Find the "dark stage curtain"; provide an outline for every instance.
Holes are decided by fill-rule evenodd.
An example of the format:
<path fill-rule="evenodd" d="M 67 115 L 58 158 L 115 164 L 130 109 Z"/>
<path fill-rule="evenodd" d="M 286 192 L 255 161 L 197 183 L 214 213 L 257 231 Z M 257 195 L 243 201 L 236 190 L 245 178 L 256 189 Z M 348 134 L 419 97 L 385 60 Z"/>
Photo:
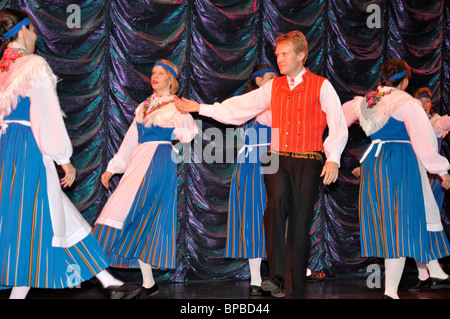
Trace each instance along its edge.
<path fill-rule="evenodd" d="M 306 65 L 312 71 L 329 79 L 337 91 L 343 103 L 366 92 L 377 84 L 382 63 L 392 57 L 405 59 L 413 70 L 409 92 L 426 85 L 431 89 L 436 112 L 447 115 L 449 108 L 449 76 L 448 67 L 450 59 L 449 2 L 433 0 L 412 1 L 286 0 L 175 0 L 144 1 L 100 0 L 78 1 L 56 0 L 0 0 L 0 7 L 22 8 L 30 12 L 35 21 L 38 36 L 37 53 L 45 58 L 59 77 L 58 92 L 63 110 L 68 115 L 65 121 L 74 146 L 73 162 L 78 171 L 76 183 L 67 193 L 88 221 L 92 224 L 121 177 L 114 177 L 112 187 L 107 191 L 101 186 L 100 177 L 112 156 L 116 152 L 133 117 L 135 107 L 151 93 L 149 78 L 156 59 L 166 58 L 174 62 L 180 70 L 180 95 L 202 102 L 220 101 L 243 92 L 243 85 L 256 64 L 265 63 L 276 66 L 274 39 L 280 33 L 298 29 L 306 35 L 309 43 L 309 56 Z M 179 211 L 178 264 L 176 269 L 163 275 L 168 280 L 178 281 L 249 278 L 246 261 L 224 259 L 228 196 L 230 180 L 234 165 L 229 163 L 201 163 L 190 161 L 179 165 Z M 360 257 L 358 213 L 357 208 L 358 181 L 350 172 L 358 163 L 358 155 L 364 146 L 364 136 L 357 127 L 352 127 L 348 146 L 343 155 L 339 180 L 334 186 L 322 187 L 311 230 L 312 244 L 310 268 L 334 277 L 364 275 L 368 264 L 374 262 Z M 222 155 L 237 153 L 233 146 L 222 147 L 223 141 L 207 134 L 207 128 L 219 127 L 225 135 L 229 127 L 194 115 L 201 127 L 201 135 L 192 143 L 202 149 L 213 146 Z M 450 231 L 448 219 L 449 201 L 447 197 L 443 211 L 446 230 Z M 449 141 L 447 137 L 443 143 L 443 153 L 449 158 Z M 68 22 L 77 22 L 81 25 L 70 28 Z M 79 7 L 68 7 L 74 3 Z"/>

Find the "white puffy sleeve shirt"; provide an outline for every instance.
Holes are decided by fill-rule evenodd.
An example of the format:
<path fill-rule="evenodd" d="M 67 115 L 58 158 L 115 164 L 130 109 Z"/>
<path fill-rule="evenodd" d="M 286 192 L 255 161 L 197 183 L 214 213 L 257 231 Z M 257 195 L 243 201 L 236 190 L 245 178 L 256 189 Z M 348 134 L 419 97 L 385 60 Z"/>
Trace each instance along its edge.
<path fill-rule="evenodd" d="M 56 77 L 44 59 L 33 55 L 28 63 L 29 66 L 24 68 L 24 74 L 29 74 L 29 86 L 25 95 L 30 98 L 30 124 L 33 135 L 42 154 L 46 170 L 48 199 L 53 230 L 53 236 L 52 245 L 58 247 L 71 247 L 90 234 L 91 228 L 75 206 L 61 189 L 60 181 L 54 162 L 60 165 L 69 163 L 73 151 L 72 144 L 63 121 L 62 112 L 56 91 Z"/>
<path fill-rule="evenodd" d="M 226 100 L 221 103 L 215 103 L 211 105 L 205 104 L 200 104 L 200 110 L 198 114 L 209 117 L 226 124 L 239 125 L 244 123 L 271 106 L 272 89 L 273 79 L 259 88 L 243 95 L 233 97 Z M 325 80 L 322 85 L 320 92 L 320 101 L 323 113 L 326 113 L 329 133 L 324 142 L 324 148 L 327 161 L 332 161 L 340 164 L 340 158 L 348 139 L 348 133 L 339 97 L 329 81 Z M 296 78 L 296 84 L 301 82 L 304 69 Z M 259 121 L 266 125 L 272 122 L 267 120 Z"/>
<path fill-rule="evenodd" d="M 411 140 L 412 145 L 416 155 L 427 171 L 434 174 L 445 175 L 450 167 L 449 161 L 438 153 L 437 142 L 435 133 L 425 112 L 418 102 L 412 100 L 398 107 L 392 115 L 393 118 L 404 123 Z M 359 119 L 360 109 L 363 97 L 358 97 L 342 105 L 347 125 L 349 126 Z"/>
<path fill-rule="evenodd" d="M 437 114 L 434 114 L 430 119 L 431 124 L 434 132 L 437 138 L 440 138 L 447 134 L 447 133 L 450 129 L 450 118 L 447 114 L 442 116 Z"/>

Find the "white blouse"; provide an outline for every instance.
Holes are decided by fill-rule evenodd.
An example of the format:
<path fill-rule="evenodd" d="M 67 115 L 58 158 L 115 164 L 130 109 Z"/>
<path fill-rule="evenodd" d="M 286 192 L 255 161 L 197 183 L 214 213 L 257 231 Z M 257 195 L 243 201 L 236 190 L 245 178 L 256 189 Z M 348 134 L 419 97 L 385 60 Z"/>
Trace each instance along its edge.
<path fill-rule="evenodd" d="M 33 135 L 42 154 L 46 171 L 48 199 L 53 231 L 52 245 L 58 247 L 70 247 L 89 235 L 91 228 L 77 209 L 61 189 L 60 180 L 54 163 L 63 164 L 69 163 L 73 150 L 71 141 L 66 130 L 56 90 L 56 77 L 47 63 L 42 57 L 32 54 L 18 59 L 10 66 L 9 71 L 0 73 L 0 110 L 2 115 L 1 120 L 14 109 L 20 96 L 30 97 L 30 125 Z M 24 48 L 16 43 L 12 43 L 8 47 Z"/>
<path fill-rule="evenodd" d="M 447 134 L 450 129 L 450 118 L 447 114 L 442 116 L 438 114 L 433 114 L 430 120 L 433 130 L 437 138 L 439 138 L 443 137 Z"/>
<path fill-rule="evenodd" d="M 236 125 L 240 125 L 246 122 L 270 107 L 272 92 L 273 79 L 259 88 L 243 95 L 232 97 L 220 103 L 215 103 L 211 105 L 204 104 L 200 104 L 199 115 L 210 117 L 222 123 Z M 322 110 L 326 115 L 329 132 L 327 137 L 324 142 L 324 150 L 327 160 L 335 162 L 340 166 L 340 158 L 348 139 L 348 132 L 339 97 L 329 81 L 325 80 L 322 85 L 320 92 L 320 101 Z M 267 116 L 271 117 L 271 113 L 265 113 L 265 121 L 257 119 L 261 124 L 270 125 L 272 120 L 267 120 Z M 306 72 L 305 67 L 295 79 L 297 85 L 302 81 L 302 75 Z"/>
<path fill-rule="evenodd" d="M 437 142 L 435 134 L 426 113 L 420 105 L 419 102 L 412 97 L 396 107 L 392 114 L 386 116 L 391 116 L 395 119 L 404 123 L 407 131 L 410 137 L 412 146 L 417 157 L 427 171 L 434 174 L 445 175 L 450 167 L 449 161 L 438 153 Z M 348 126 L 360 119 L 360 114 L 361 104 L 364 98 L 362 97 L 357 97 L 350 101 L 343 104 L 343 108 L 345 119 Z M 383 99 L 388 99 L 388 97 L 384 97 Z"/>
<path fill-rule="evenodd" d="M 151 124 L 157 125 L 161 127 L 174 128 L 174 139 L 178 140 L 182 143 L 189 143 L 198 132 L 191 114 L 182 114 L 175 108 L 174 103 L 167 104 L 143 118 L 143 102 L 136 108 L 136 115 L 124 138 L 118 151 L 110 161 L 106 170 L 113 174 L 124 173 L 120 180 L 119 184 L 108 200 L 95 223 L 121 229 L 132 205 L 136 193 L 158 147 L 162 143 L 171 143 L 166 141 L 151 141 L 143 143 L 138 143 L 138 136 L 137 123 L 145 123 L 146 127 Z M 173 95 L 167 94 L 159 99 L 158 102 L 166 102 L 173 99 Z M 174 159 L 168 158 L 169 161 Z"/>

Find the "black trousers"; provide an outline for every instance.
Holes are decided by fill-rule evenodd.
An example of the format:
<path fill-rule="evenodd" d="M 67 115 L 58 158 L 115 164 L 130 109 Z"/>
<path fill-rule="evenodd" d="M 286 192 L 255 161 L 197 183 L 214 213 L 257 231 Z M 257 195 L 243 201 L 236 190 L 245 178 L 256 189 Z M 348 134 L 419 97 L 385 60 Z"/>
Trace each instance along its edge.
<path fill-rule="evenodd" d="M 301 158 L 279 155 L 279 167 L 275 174 L 264 174 L 268 202 L 264 217 L 264 226 L 266 241 L 266 249 L 270 275 L 276 277 L 285 284 L 286 292 L 292 291 L 294 298 L 306 298 L 306 272 L 308 264 L 310 247 L 310 230 L 315 204 L 317 200 L 321 181 L 320 174 L 323 167 L 323 161 L 319 152 L 320 158 Z"/>

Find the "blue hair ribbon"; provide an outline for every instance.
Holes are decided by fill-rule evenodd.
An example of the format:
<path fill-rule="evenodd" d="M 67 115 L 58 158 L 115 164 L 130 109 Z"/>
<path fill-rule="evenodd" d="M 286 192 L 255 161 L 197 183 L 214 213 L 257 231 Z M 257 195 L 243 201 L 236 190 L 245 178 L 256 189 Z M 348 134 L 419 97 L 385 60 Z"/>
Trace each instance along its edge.
<path fill-rule="evenodd" d="M 271 72 L 276 73 L 274 69 L 270 68 L 266 68 L 268 69 L 263 69 L 255 72 L 251 74 L 250 79 L 252 79 L 258 76 L 266 73 L 270 73 Z"/>
<path fill-rule="evenodd" d="M 6 39 L 4 40 L 6 40 L 12 37 L 17 34 L 21 30 L 23 26 L 27 26 L 32 22 L 28 19 L 30 18 L 25 18 L 18 23 L 2 36 Z"/>
<path fill-rule="evenodd" d="M 395 74 L 391 76 L 385 77 L 387 76 L 382 75 L 381 77 L 385 80 L 389 78 L 393 80 L 403 78 L 406 74 L 406 69 L 405 71 Z"/>
<path fill-rule="evenodd" d="M 394 79 L 398 79 L 403 78 L 406 74 L 406 69 L 405 71 L 395 74 L 389 77 L 394 80 Z"/>
<path fill-rule="evenodd" d="M 156 61 L 155 66 L 160 66 L 166 69 L 170 72 L 171 72 L 173 76 L 174 76 L 176 80 L 177 78 L 177 74 L 173 68 L 169 65 L 163 62 L 157 62 Z"/>

